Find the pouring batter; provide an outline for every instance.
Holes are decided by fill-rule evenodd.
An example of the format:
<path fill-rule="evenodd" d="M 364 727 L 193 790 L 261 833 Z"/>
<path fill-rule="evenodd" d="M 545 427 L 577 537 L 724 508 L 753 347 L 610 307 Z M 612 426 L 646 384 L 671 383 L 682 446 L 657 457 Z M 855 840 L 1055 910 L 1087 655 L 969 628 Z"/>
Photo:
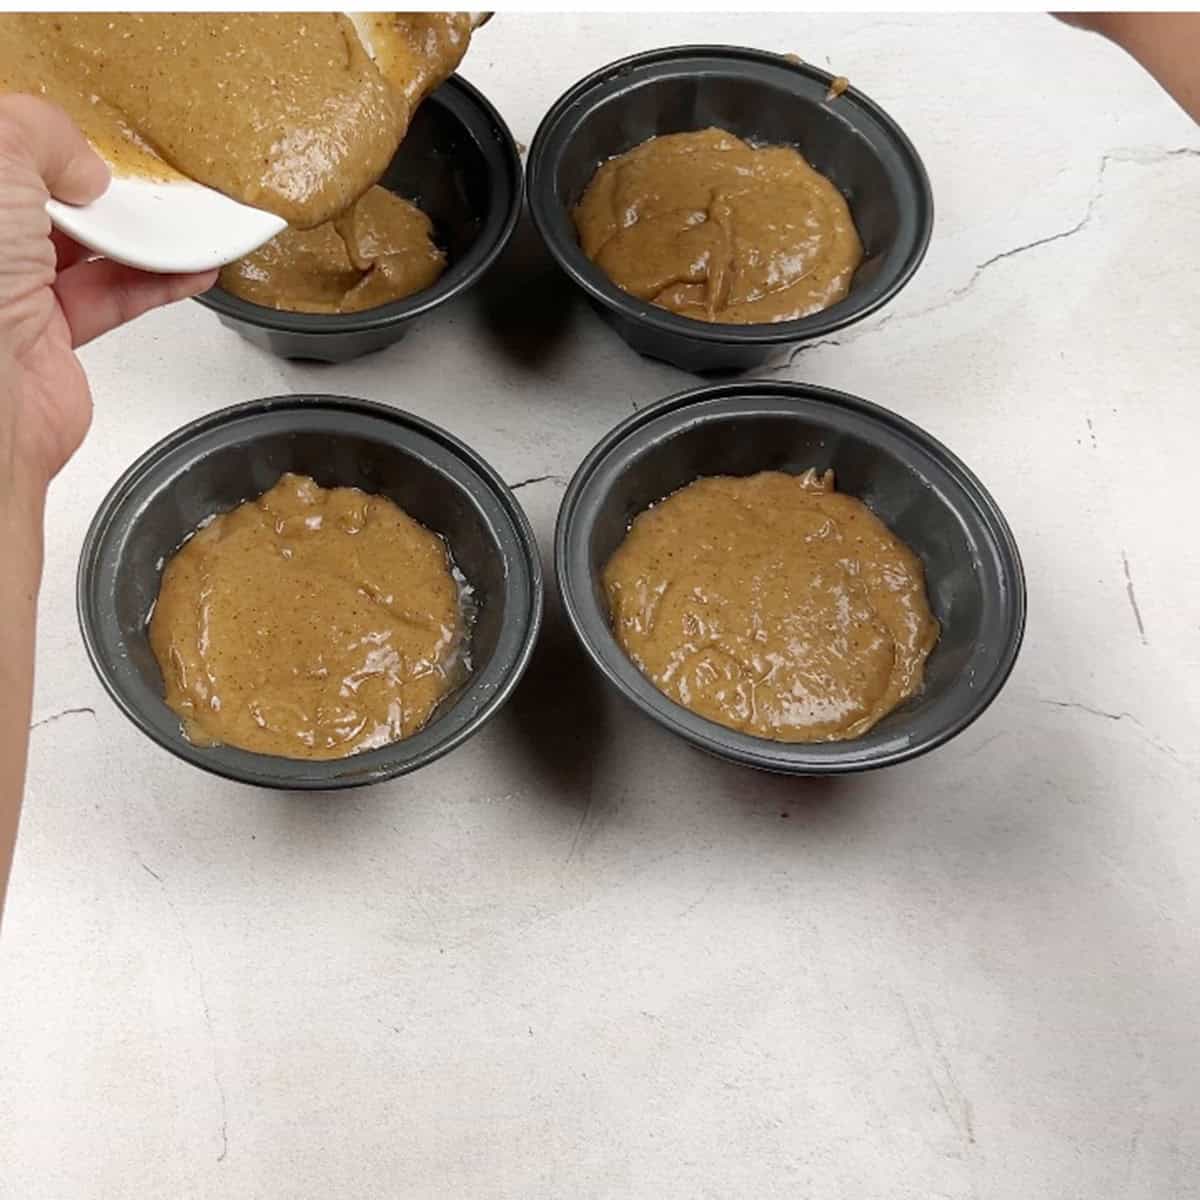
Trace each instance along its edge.
<path fill-rule="evenodd" d="M 349 16 L 338 13 L 0 13 L 0 91 L 40 95 L 63 106 L 118 172 L 164 178 L 183 174 L 249 205 L 274 212 L 298 228 L 310 228 L 343 213 L 383 175 L 420 101 L 453 72 L 466 50 L 475 19 L 468 13 L 378 14 L 364 18 L 377 59 L 373 61 Z"/>
<path fill-rule="evenodd" d="M 288 474 L 264 495 L 212 520 L 183 545 L 166 566 L 149 628 L 150 643 L 165 680 L 167 704 L 182 718 L 187 736 L 199 744 L 222 743 L 261 753 L 304 759 L 333 759 L 381 746 L 415 733 L 465 674 L 465 625 L 459 591 L 445 543 L 387 499 L 350 488 L 322 489 L 309 478 Z"/>
<path fill-rule="evenodd" d="M 344 217 L 309 230 L 288 229 L 256 251 L 221 270 L 220 285 L 230 293 L 257 304 L 286 311 L 336 313 L 356 312 L 400 299 L 431 286 L 445 270 L 446 258 L 434 241 L 431 221 L 414 204 L 376 185 Z"/>
<path fill-rule="evenodd" d="M 573 213 L 582 249 L 623 290 L 683 316 L 710 322 L 742 324 L 793 320 L 819 311 L 845 298 L 864 251 L 845 198 L 831 181 L 816 171 L 791 146 L 757 148 L 720 129 L 658 136 L 601 165 Z"/>
<path fill-rule="evenodd" d="M 938 626 L 929 609 L 920 560 L 858 499 L 834 492 L 832 472 L 796 476 L 770 471 L 747 478 L 716 477 L 697 480 L 637 517 L 603 575 L 616 638 L 642 672 L 669 698 L 714 722 L 761 737 L 790 742 L 842 740 L 859 736 L 921 687 L 925 661 L 938 636 Z"/>

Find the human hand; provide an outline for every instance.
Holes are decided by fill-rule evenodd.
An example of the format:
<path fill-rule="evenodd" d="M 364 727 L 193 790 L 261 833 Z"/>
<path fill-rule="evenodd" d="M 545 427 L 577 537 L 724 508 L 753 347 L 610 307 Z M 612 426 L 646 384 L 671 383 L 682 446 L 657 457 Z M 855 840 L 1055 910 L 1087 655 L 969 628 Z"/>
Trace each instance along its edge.
<path fill-rule="evenodd" d="M 1068 25 L 1101 35 L 1124 50 L 1140 63 L 1196 122 L 1200 124 L 1200 13 L 1190 12 L 1118 12 L 1052 13 L 1054 17 Z"/>
<path fill-rule="evenodd" d="M 1110 15 L 1106 13 L 1072 12 L 1055 12 L 1050 14 L 1063 23 L 1077 28 L 1099 32 L 1106 17 Z"/>
<path fill-rule="evenodd" d="M 54 229 L 44 206 L 50 197 L 78 205 L 97 199 L 109 185 L 109 169 L 63 111 L 41 100 L 23 95 L 0 95 L 0 498 L 17 483 L 42 489 L 77 449 L 90 424 L 92 404 L 87 379 L 73 350 L 91 339 L 155 307 L 205 290 L 215 282 L 216 272 L 177 276 L 154 275 L 90 256 L 90 252 Z"/>

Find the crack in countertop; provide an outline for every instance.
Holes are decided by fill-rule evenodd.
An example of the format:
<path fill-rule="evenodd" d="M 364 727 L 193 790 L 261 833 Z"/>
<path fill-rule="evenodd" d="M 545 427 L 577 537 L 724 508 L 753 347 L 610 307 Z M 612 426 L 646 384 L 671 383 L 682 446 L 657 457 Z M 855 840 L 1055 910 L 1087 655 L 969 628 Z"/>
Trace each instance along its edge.
<path fill-rule="evenodd" d="M 1125 588 L 1128 600 L 1134 616 L 1140 640 L 1144 646 L 1149 644 L 1141 612 L 1137 600 L 1129 561 L 1126 552 L 1122 550 L 1121 555 L 1125 580 Z"/>
<path fill-rule="evenodd" d="M 760 373 L 767 374 L 786 371 L 803 352 L 824 345 L 838 346 L 851 343 L 881 330 L 893 322 L 906 323 L 929 315 L 953 304 L 971 292 L 985 273 L 995 264 L 1024 254 L 1044 246 L 1076 236 L 1087 229 L 1104 194 L 1104 180 L 1110 165 L 1114 163 L 1154 166 L 1179 158 L 1200 157 L 1200 147 L 1176 147 L 1154 152 L 1148 155 L 1111 151 L 1102 155 L 1089 199 L 1081 217 L 1065 229 L 1021 243 L 992 255 L 975 266 L 966 282 L 953 288 L 939 300 L 930 305 L 912 312 L 887 314 L 869 326 L 847 332 L 838 337 L 803 343 L 793 348 L 785 362 L 773 367 L 763 369 Z"/>
<path fill-rule="evenodd" d="M 94 708 L 90 706 L 79 706 L 64 709 L 41 718 L 33 722 L 29 727 L 31 732 L 41 727 L 55 722 L 66 717 L 76 715 L 89 715 L 95 717 L 96 713 Z"/>
<path fill-rule="evenodd" d="M 516 491 L 529 486 L 533 486 L 545 482 L 553 482 L 561 485 L 566 483 L 562 476 L 555 474 L 544 474 L 528 478 L 516 482 L 508 483 L 509 490 Z"/>
<path fill-rule="evenodd" d="M 164 879 L 146 863 L 135 849 L 132 854 L 140 866 L 158 882 L 164 900 L 178 926 L 195 983 L 207 1030 L 212 1062 L 213 1081 L 218 1094 L 220 1114 L 219 1133 L 221 1148 L 216 1160 L 219 1164 L 226 1159 L 228 1152 L 228 1115 L 226 1091 L 219 1070 L 214 1029 L 203 976 L 199 969 L 191 939 L 181 915 L 169 892 Z"/>

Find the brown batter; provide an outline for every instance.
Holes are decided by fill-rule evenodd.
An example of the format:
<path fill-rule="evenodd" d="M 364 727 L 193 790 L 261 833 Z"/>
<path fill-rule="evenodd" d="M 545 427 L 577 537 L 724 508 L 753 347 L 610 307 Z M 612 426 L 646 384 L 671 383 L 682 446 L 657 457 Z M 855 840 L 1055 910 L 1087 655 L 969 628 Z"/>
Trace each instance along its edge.
<path fill-rule="evenodd" d="M 417 103 L 455 70 L 467 46 L 474 19 L 467 13 L 379 14 L 364 18 L 379 63 L 373 62 L 349 17 L 339 13 L 0 13 L 0 90 L 43 95 L 64 107 L 117 171 L 163 178 L 180 172 L 245 203 L 277 213 L 293 225 L 307 229 L 338 216 L 382 176 L 402 139 Z"/>
<path fill-rule="evenodd" d="M 723 130 L 711 129 L 656 137 L 601 165 L 573 213 L 583 251 L 623 290 L 683 316 L 718 323 L 764 323 L 790 320 L 813 314 L 845 298 L 864 251 L 845 199 L 832 182 L 816 171 L 791 147 L 756 148 Z"/>
<path fill-rule="evenodd" d="M 376 185 L 344 217 L 311 230 L 288 229 L 260 249 L 221 270 L 220 284 L 226 291 L 257 304 L 293 312 L 348 313 L 370 308 L 417 293 L 435 282 L 445 269 L 445 257 L 432 240 L 432 222 L 418 207 Z"/>
<path fill-rule="evenodd" d="M 922 686 L 924 663 L 940 632 L 926 599 L 921 562 L 860 500 L 834 492 L 832 472 L 797 476 L 768 471 L 748 478 L 702 478 L 638 516 L 603 573 L 615 635 L 637 666 L 665 695 L 710 720 L 757 736 L 791 742 L 842 740 L 859 736 Z"/>
<path fill-rule="evenodd" d="M 332 759 L 384 745 L 417 732 L 465 672 L 465 627 L 459 593 L 446 545 L 388 500 L 350 488 L 321 489 L 309 478 L 287 474 L 266 494 L 212 520 L 187 541 L 167 564 L 149 628 L 150 643 L 164 677 L 167 704 L 180 715 L 189 738 L 200 744 L 223 743 L 262 753 L 302 759 Z"/>

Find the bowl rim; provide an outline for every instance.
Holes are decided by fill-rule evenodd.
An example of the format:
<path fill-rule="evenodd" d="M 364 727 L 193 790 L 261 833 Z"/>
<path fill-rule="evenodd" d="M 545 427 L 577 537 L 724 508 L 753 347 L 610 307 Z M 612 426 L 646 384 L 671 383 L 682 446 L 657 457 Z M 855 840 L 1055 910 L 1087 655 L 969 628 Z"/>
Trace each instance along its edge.
<path fill-rule="evenodd" d="M 904 288 L 924 261 L 934 226 L 934 205 L 929 175 L 915 147 L 894 118 L 869 97 L 851 84 L 835 98 L 842 110 L 858 108 L 881 128 L 906 168 L 907 180 L 915 193 L 916 227 L 914 238 L 897 270 L 880 287 L 868 286 L 853 304 L 856 293 L 820 312 L 790 321 L 738 325 L 707 322 L 685 317 L 640 300 L 616 286 L 583 253 L 575 237 L 565 238 L 553 226 L 550 212 L 556 205 L 552 165 L 545 161 L 559 126 L 588 94 L 615 80 L 634 82 L 642 72 L 692 58 L 713 60 L 735 68 L 738 63 L 771 67 L 799 74 L 828 88 L 837 76 L 818 67 L 767 51 L 724 44 L 686 44 L 640 52 L 615 61 L 589 74 L 561 95 L 543 117 L 532 140 L 526 163 L 526 188 L 531 221 L 562 270 L 597 303 L 627 319 L 632 319 L 662 334 L 714 344 L 771 347 L 825 336 L 875 313 Z"/>
<path fill-rule="evenodd" d="M 316 337 L 355 334 L 387 328 L 420 317 L 470 288 L 491 268 L 510 240 L 521 214 L 524 196 L 524 172 L 515 137 L 495 107 L 479 89 L 456 72 L 421 103 L 440 103 L 473 134 L 491 133 L 508 174 L 511 186 L 504 189 L 508 199 L 507 209 L 498 221 L 487 220 L 480 235 L 492 227 L 490 241 L 480 236 L 461 260 L 452 264 L 432 285 L 397 301 L 350 313 L 296 313 L 257 304 L 229 293 L 218 284 L 192 299 L 218 314 L 266 330 Z M 492 172 L 494 195 L 502 191 Z"/>
<path fill-rule="evenodd" d="M 449 432 L 423 418 L 389 405 L 348 396 L 320 393 L 299 393 L 257 398 L 207 413 L 167 434 L 139 456 L 115 481 L 96 510 L 82 542 L 76 575 L 76 606 L 78 622 L 88 659 L 105 690 L 123 714 L 149 739 L 181 760 L 210 773 L 240 783 L 280 790 L 333 791 L 369 785 L 408 774 L 442 757 L 474 735 L 508 701 L 532 659 L 544 616 L 544 582 L 540 551 L 527 515 L 502 477 L 479 454 Z M 95 581 L 102 546 L 131 493 L 161 461 L 219 429 L 241 420 L 290 411 L 301 413 L 350 413 L 381 420 L 397 430 L 397 442 L 412 433 L 444 450 L 484 485 L 507 521 L 529 592 L 529 608 L 518 617 L 526 625 L 503 676 L 484 696 L 471 716 L 443 739 L 433 741 L 417 755 L 389 763 L 384 760 L 408 739 L 345 758 L 322 760 L 295 759 L 258 753 L 231 746 L 201 747 L 188 742 L 180 730 L 171 737 L 150 720 L 140 704 L 119 683 L 101 643 L 101 615 L 95 611 Z M 450 708 L 470 694 L 469 681 Z M 172 483 L 188 470 L 185 463 L 171 477 Z M 349 763 L 361 764 L 361 771 L 346 770 Z M 511 586 L 512 574 L 506 574 L 506 586 Z"/>
<path fill-rule="evenodd" d="M 1026 632 L 1027 600 L 1025 573 L 1016 540 L 997 503 L 971 469 L 935 436 L 893 411 L 849 393 L 801 382 L 751 379 L 690 388 L 644 407 L 610 431 L 587 455 L 570 480 L 561 503 L 554 538 L 556 579 L 566 619 L 589 659 L 615 689 L 644 714 L 692 744 L 720 758 L 762 770 L 795 775 L 842 775 L 897 765 L 934 750 L 958 735 L 984 713 L 1005 685 L 1015 665 Z M 682 431 L 696 408 L 714 401 L 732 402 L 721 415 L 735 419 L 739 408 L 748 415 L 765 401 L 798 401 L 820 408 L 844 409 L 911 442 L 946 471 L 976 511 L 980 527 L 994 545 L 1005 589 L 1005 639 L 989 677 L 972 694 L 972 701 L 952 721 L 893 748 L 864 755 L 858 739 L 823 743 L 780 742 L 735 731 L 695 714 L 664 695 L 632 663 L 612 633 L 607 613 L 601 609 L 601 626 L 588 623 L 596 607 L 591 566 L 580 566 L 591 528 L 579 528 L 579 506 L 594 475 L 631 436 L 664 418 L 673 418 L 674 432 Z M 588 594 L 592 596 L 592 610 L 585 614 Z M 595 636 L 591 629 L 603 627 L 603 635 Z"/>

